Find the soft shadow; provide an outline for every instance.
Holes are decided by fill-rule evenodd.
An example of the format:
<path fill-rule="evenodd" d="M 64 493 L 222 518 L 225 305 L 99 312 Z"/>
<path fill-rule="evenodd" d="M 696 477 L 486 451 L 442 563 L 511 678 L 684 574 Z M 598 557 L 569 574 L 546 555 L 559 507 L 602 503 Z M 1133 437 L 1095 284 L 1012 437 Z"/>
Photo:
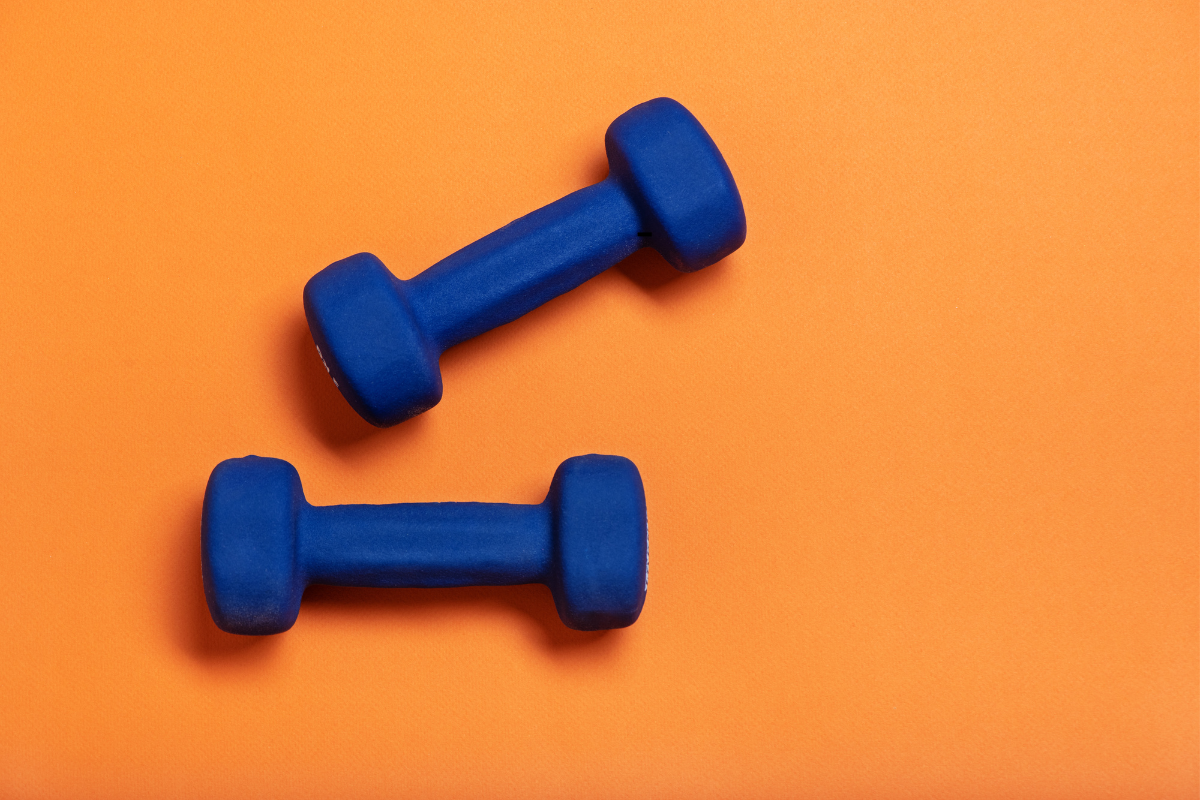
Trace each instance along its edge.
<path fill-rule="evenodd" d="M 577 306 L 596 301 L 596 297 L 613 289 L 607 285 L 610 280 L 628 279 L 640 286 L 655 302 L 665 305 L 686 301 L 690 295 L 719 290 L 719 285 L 728 278 L 736 254 L 706 268 L 690 274 L 680 273 L 668 264 L 657 252 L 648 247 L 640 250 L 599 276 L 529 312 L 524 316 L 457 345 L 444 352 L 440 361 L 447 392 L 451 392 L 458 373 L 478 358 L 487 358 L 511 348 L 520 346 L 520 340 L 539 326 L 556 324 L 559 319 L 569 320 Z M 422 418 L 418 417 L 397 427 L 405 427 Z"/>
<path fill-rule="evenodd" d="M 202 500 L 198 499 L 190 504 L 185 513 L 180 516 L 181 522 L 174 534 L 175 545 L 170 584 L 174 588 L 172 630 L 176 633 L 178 645 L 196 660 L 210 663 L 221 662 L 253 665 L 267 660 L 275 650 L 278 643 L 273 637 L 245 636 L 227 633 L 218 628 L 210 615 L 204 593 L 201 567 L 200 542 Z"/>
<path fill-rule="evenodd" d="M 652 292 L 686 275 L 670 265 L 653 247 L 644 247 L 616 265 L 615 270 L 647 292 Z"/>
<path fill-rule="evenodd" d="M 585 185 L 591 185 L 599 182 L 605 179 L 608 175 L 610 170 L 608 161 L 605 155 L 596 154 L 589 159 L 584 172 L 586 179 Z"/>
<path fill-rule="evenodd" d="M 515 612 L 530 624 L 534 640 L 548 655 L 565 657 L 585 652 L 590 656 L 604 655 L 617 647 L 622 637 L 622 631 L 577 631 L 567 628 L 558 616 L 549 589 L 541 585 L 489 586 L 436 589 L 382 589 L 328 586 L 310 586 L 306 591 L 302 605 L 301 619 L 307 610 L 318 613 L 386 616 L 396 618 L 397 624 L 444 616 L 447 609 L 467 616 L 498 609 Z"/>
<path fill-rule="evenodd" d="M 691 273 L 680 272 L 673 267 L 651 246 L 638 251 L 614 267 L 615 271 L 639 286 L 655 302 L 665 305 L 688 301 L 688 297 L 706 292 L 719 291 L 720 284 L 726 281 L 741 268 L 739 264 L 740 253 L 735 253 L 716 263 Z"/>
<path fill-rule="evenodd" d="M 341 395 L 321 360 L 304 317 L 300 316 L 292 320 L 288 336 L 295 365 L 295 380 L 294 394 L 301 399 L 305 420 L 313 434 L 331 447 L 344 446 L 362 440 L 376 429 L 358 415 Z"/>
<path fill-rule="evenodd" d="M 614 266 L 614 270 L 620 273 L 645 291 L 652 292 L 677 280 L 686 274 L 674 269 L 652 246 L 646 246 Z M 607 157 L 596 155 L 589 164 L 586 173 L 589 185 L 600 182 L 608 176 L 610 170 Z M 722 265 L 724 261 L 700 271 L 701 275 Z"/>
<path fill-rule="evenodd" d="M 370 439 L 373 446 L 385 440 L 389 446 L 397 440 L 411 438 L 419 433 L 423 423 L 420 416 L 399 425 L 385 429 L 375 428 L 356 413 L 337 389 L 322 362 L 314 343 L 305 318 L 301 314 L 290 321 L 286 336 L 293 367 L 290 371 L 293 384 L 285 389 L 288 396 L 295 398 L 304 424 L 315 437 L 331 449 L 342 454 L 355 450 Z"/>

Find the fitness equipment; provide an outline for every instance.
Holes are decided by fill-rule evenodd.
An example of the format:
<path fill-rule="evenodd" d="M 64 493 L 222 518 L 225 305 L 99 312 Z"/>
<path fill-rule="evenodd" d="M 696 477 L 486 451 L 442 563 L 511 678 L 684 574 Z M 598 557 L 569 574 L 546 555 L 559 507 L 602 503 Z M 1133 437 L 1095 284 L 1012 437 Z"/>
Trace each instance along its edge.
<path fill-rule="evenodd" d="M 444 587 L 541 583 L 550 586 L 559 615 L 568 627 L 583 631 L 626 627 L 638 618 L 645 599 L 648 563 L 646 506 L 642 482 L 635 464 L 623 457 L 592 454 L 570 458 L 558 466 L 545 501 L 535 505 L 462 502 L 373 505 L 311 506 L 305 499 L 297 470 L 284 460 L 251 456 L 223 461 L 211 473 L 203 504 L 201 539 L 203 582 L 211 615 L 219 628 L 232 633 L 254 635 L 280 633 L 295 624 L 305 585 L 322 584 L 379 587 Z"/>
<path fill-rule="evenodd" d="M 603 181 L 575 192 L 509 224 L 453 254 L 407 281 L 395 278 L 376 256 L 364 252 L 334 263 L 312 277 L 304 289 L 304 306 L 311 332 L 325 366 L 344 397 L 361 416 L 378 427 L 396 424 L 434 406 L 443 396 L 438 360 L 444 349 L 510 321 L 577 286 L 645 246 L 653 246 L 678 270 L 691 273 L 720 260 L 742 245 L 746 232 L 745 214 L 734 180 L 715 144 L 691 113 L 675 100 L 660 98 L 632 107 L 609 126 L 604 140 L 611 173 Z"/>

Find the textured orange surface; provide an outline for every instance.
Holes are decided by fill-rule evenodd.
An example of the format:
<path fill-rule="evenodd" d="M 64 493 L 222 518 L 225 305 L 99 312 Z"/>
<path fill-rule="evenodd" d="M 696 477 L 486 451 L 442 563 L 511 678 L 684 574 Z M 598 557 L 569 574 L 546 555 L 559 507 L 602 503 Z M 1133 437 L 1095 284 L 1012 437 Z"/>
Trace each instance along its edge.
<path fill-rule="evenodd" d="M 6 2 L 0 10 L 0 333 L 6 370 L 0 409 L 0 797 L 1196 798 L 1200 760 L 1198 30 L 1196 3 L 749 4 L 287 4 L 261 11 L 236 2 L 89 5 Z M 299 301 L 304 281 L 333 260 L 368 249 L 405 278 L 489 231 L 605 174 L 602 133 L 620 111 L 661 94 L 683 101 L 711 131 L 741 187 L 750 224 L 747 245 L 720 265 L 680 277 L 647 251 L 529 315 L 445 354 L 443 403 L 417 420 L 380 432 L 356 418 L 323 373 Z M 592 635 L 564 629 L 543 586 L 430 591 L 311 590 L 290 633 L 254 641 L 219 633 L 204 608 L 198 559 L 200 500 L 212 466 L 253 452 L 294 462 L 314 503 L 462 500 L 538 502 L 561 459 L 590 451 L 630 456 L 646 478 L 651 520 L 651 587 L 642 620 L 627 630 Z"/>

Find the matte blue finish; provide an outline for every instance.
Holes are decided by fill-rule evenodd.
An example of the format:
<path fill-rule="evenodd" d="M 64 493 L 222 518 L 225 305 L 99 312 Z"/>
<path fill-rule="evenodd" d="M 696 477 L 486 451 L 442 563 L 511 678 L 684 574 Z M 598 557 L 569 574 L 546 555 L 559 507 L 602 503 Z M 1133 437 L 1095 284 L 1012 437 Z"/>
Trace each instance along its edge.
<path fill-rule="evenodd" d="M 587 455 L 566 460 L 557 469 L 545 502 L 535 505 L 472 503 L 312 506 L 305 500 L 297 471 L 284 460 L 252 456 L 224 461 L 212 471 L 204 499 L 201 538 L 203 580 L 209 609 L 219 628 L 248 636 L 287 631 L 296 621 L 305 585 L 326 584 L 377 587 L 442 587 L 544 583 L 550 587 L 561 618 L 568 627 L 583 630 L 620 628 L 635 622 L 646 598 L 648 558 L 646 508 L 641 476 L 633 462 L 619 456 Z"/>
<path fill-rule="evenodd" d="M 661 98 L 633 107 L 610 124 L 605 140 L 610 176 L 519 219 L 451 255 L 411 279 L 397 280 L 375 256 L 365 252 L 334 263 L 313 277 L 304 289 L 304 306 L 313 338 L 331 375 L 351 406 L 373 425 L 389 426 L 427 410 L 439 401 L 443 390 L 437 361 L 444 349 L 512 320 L 593 277 L 645 245 L 654 247 L 679 270 L 692 272 L 722 259 L 742 245 L 746 234 L 745 214 L 733 177 L 712 140 L 691 113 L 673 99 Z"/>

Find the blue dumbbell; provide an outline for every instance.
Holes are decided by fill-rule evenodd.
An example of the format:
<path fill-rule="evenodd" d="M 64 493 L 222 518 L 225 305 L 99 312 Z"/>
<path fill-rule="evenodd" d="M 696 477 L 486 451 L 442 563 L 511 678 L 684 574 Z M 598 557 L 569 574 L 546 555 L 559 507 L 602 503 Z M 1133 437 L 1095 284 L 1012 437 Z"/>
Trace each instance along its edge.
<path fill-rule="evenodd" d="M 638 618 L 646 596 L 648 560 L 646 506 L 641 476 L 632 461 L 618 456 L 587 455 L 568 459 L 558 467 L 544 503 L 533 505 L 459 502 L 382 505 L 312 506 L 306 502 L 297 471 L 284 460 L 252 456 L 224 461 L 211 474 L 204 499 L 201 538 L 202 566 L 205 591 L 212 618 L 221 629 L 236 634 L 257 635 L 283 632 L 295 624 L 304 588 L 310 584 L 380 587 L 442 587 L 544 583 L 550 587 L 560 616 L 567 626 L 581 631 L 627 627 Z"/>
<path fill-rule="evenodd" d="M 609 127 L 604 140 L 611 172 L 602 182 L 580 190 L 511 223 L 446 258 L 409 280 L 397 280 L 376 257 L 366 252 L 336 262 L 312 277 L 304 289 L 304 307 L 312 335 L 328 371 L 351 406 L 368 421 L 380 427 L 395 424 L 431 408 L 441 399 L 442 385 L 438 361 L 444 349 L 511 321 L 607 269 L 645 245 L 655 247 L 675 268 L 689 273 L 719 261 L 742 245 L 746 234 L 745 214 L 733 177 L 711 138 L 691 113 L 673 99 L 661 98 L 638 105 L 621 115 Z"/>

